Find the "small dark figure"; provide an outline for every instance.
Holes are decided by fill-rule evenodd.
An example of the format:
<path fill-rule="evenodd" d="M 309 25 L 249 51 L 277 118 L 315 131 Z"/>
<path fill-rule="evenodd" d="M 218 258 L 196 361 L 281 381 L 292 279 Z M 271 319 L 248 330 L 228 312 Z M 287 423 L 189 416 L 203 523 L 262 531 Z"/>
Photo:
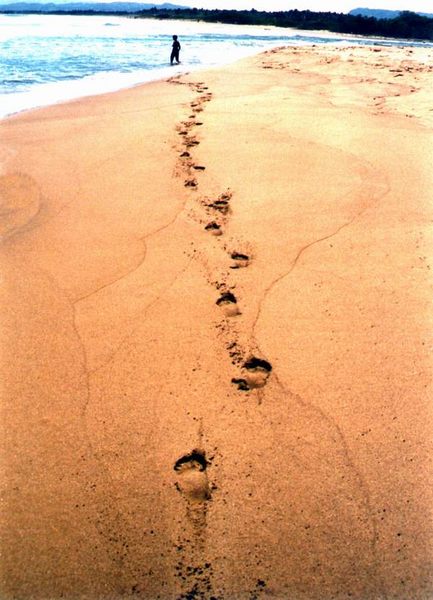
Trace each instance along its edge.
<path fill-rule="evenodd" d="M 172 50 L 170 58 L 170 64 L 173 64 L 174 59 L 178 65 L 180 63 L 179 58 L 179 52 L 181 48 L 181 46 L 178 40 L 178 36 L 177 35 L 173 35 L 173 39 Z"/>

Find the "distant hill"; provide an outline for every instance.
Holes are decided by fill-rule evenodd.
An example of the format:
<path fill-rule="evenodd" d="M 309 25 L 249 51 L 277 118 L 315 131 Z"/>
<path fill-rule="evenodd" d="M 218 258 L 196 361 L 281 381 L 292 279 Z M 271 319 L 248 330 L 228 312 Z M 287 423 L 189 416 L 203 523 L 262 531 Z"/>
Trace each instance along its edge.
<path fill-rule="evenodd" d="M 373 9 L 363 8 L 357 8 L 352 10 L 347 14 L 355 16 L 360 16 L 373 17 L 379 19 L 393 19 L 398 17 L 402 11 L 392 10 Z M 433 13 L 428 13 L 416 12 L 416 14 L 427 17 L 433 18 Z"/>
<path fill-rule="evenodd" d="M 168 3 L 160 4 L 148 4 L 136 2 L 66 2 L 61 1 L 45 3 L 31 2 L 12 2 L 6 3 L 0 2 L 0 13 L 10 12 L 17 13 L 24 13 L 81 12 L 116 13 L 133 13 L 154 8 L 163 9 L 168 9 L 187 8 L 184 6 Z"/>

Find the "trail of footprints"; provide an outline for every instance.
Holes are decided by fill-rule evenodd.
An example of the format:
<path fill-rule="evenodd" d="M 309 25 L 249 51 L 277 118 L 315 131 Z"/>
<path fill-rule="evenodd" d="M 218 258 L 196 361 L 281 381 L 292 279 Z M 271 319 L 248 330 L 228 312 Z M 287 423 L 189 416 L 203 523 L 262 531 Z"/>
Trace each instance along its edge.
<path fill-rule="evenodd" d="M 248 267 L 252 260 L 251 253 L 233 249 L 229 250 L 224 242 L 224 232 L 231 214 L 232 191 L 227 189 L 216 197 L 198 196 L 200 185 L 199 175 L 207 169 L 204 165 L 196 163 L 193 156 L 193 149 L 201 143 L 196 131 L 204 124 L 198 118 L 212 98 L 212 94 L 203 82 L 187 83 L 181 81 L 182 75 L 168 79 L 168 82 L 181 85 L 187 85 L 199 95 L 190 104 L 190 115 L 177 126 L 177 132 L 181 141 L 179 151 L 178 173 L 183 177 L 185 187 L 191 190 L 195 207 L 199 207 L 199 217 L 195 211 L 191 213 L 203 228 L 204 234 L 214 236 L 217 243 L 228 257 L 228 275 L 213 283 L 219 295 L 214 302 L 222 314 L 219 328 L 231 337 L 226 346 L 232 363 L 237 369 L 237 374 L 231 380 L 234 389 L 243 394 L 259 390 L 265 386 L 272 371 L 272 366 L 267 360 L 251 355 L 247 355 L 233 339 L 235 330 L 230 323 L 242 314 L 238 300 L 233 291 L 234 285 L 229 285 L 228 279 L 234 276 L 234 271 Z M 211 462 L 202 448 L 196 448 L 178 459 L 173 466 L 175 474 L 175 486 L 186 502 L 187 523 L 185 539 L 179 540 L 177 547 L 180 557 L 176 570 L 184 584 L 189 583 L 192 587 L 177 600 L 201 598 L 211 600 L 221 600 L 212 591 L 212 564 L 204 560 L 207 506 L 216 487 L 211 483 L 208 474 L 208 468 Z M 260 585 L 251 594 L 251 598 L 257 598 L 265 586 L 265 582 L 260 581 Z M 197 563 L 197 553 L 200 559 Z"/>
<path fill-rule="evenodd" d="M 249 267 L 253 257 L 242 249 L 229 249 L 224 241 L 224 233 L 232 212 L 231 203 L 233 195 L 231 190 L 225 190 L 216 197 L 199 197 L 197 193 L 200 187 L 200 174 L 206 170 L 206 166 L 195 162 L 193 155 L 194 148 L 201 143 L 197 133 L 204 123 L 200 119 L 205 107 L 213 98 L 204 82 L 186 83 L 181 80 L 182 75 L 169 78 L 170 83 L 189 86 L 199 96 L 189 104 L 190 115 L 176 127 L 180 140 L 178 171 L 184 179 L 184 186 L 194 194 L 195 205 L 199 205 L 201 216 L 195 219 L 203 226 L 204 234 L 215 237 L 215 241 L 228 257 L 227 274 L 213 284 L 218 293 L 215 303 L 221 313 L 221 320 L 218 326 L 225 337 L 227 351 L 238 373 L 230 379 L 234 389 L 241 394 L 257 393 L 260 404 L 262 390 L 267 384 L 272 372 L 272 364 L 264 358 L 246 353 L 237 340 L 236 325 L 242 313 L 240 303 L 234 292 L 236 285 L 230 282 L 235 276 L 234 271 Z M 177 576 L 182 580 L 182 587 L 187 590 L 179 596 L 177 600 L 223 600 L 212 589 L 213 570 L 211 562 L 206 560 L 206 522 L 208 506 L 216 487 L 211 481 L 208 471 L 213 459 L 208 459 L 201 445 L 177 459 L 173 466 L 176 488 L 185 501 L 187 521 L 176 547 L 179 558 L 176 567 Z M 254 589 L 250 591 L 250 600 L 257 600 L 266 587 L 266 582 L 258 578 Z M 265 61 L 261 64 L 264 69 L 288 68 L 288 64 Z M 266 53 L 272 55 L 280 49 L 273 49 Z M 393 76 L 398 77 L 403 74 L 399 71 Z"/>
<path fill-rule="evenodd" d="M 184 182 L 185 187 L 192 188 L 197 191 L 199 187 L 199 182 L 196 176 L 197 172 L 204 171 L 206 167 L 195 163 L 192 154 L 191 148 L 198 145 L 200 141 L 194 133 L 194 128 L 204 123 L 196 120 L 197 113 L 202 112 L 206 103 L 212 99 L 212 94 L 202 82 L 186 84 L 199 94 L 198 98 L 190 103 L 191 113 L 186 121 L 182 122 L 178 127 L 178 132 L 182 139 L 182 147 L 180 152 L 181 170 L 186 176 Z M 211 235 L 220 238 L 224 235 L 224 231 L 231 214 L 231 201 L 233 194 L 231 190 L 227 189 L 216 198 L 201 197 L 198 201 L 207 221 L 203 229 Z M 232 382 L 236 389 L 242 392 L 247 392 L 265 386 L 272 369 L 272 367 L 268 361 L 254 356 L 248 356 L 240 365 L 239 377 L 232 377 Z M 215 300 L 217 305 L 226 319 L 242 315 L 238 300 L 226 282 L 222 283 L 215 282 L 215 286 L 220 292 L 220 296 Z M 234 270 L 248 267 L 251 263 L 251 255 L 233 249 L 228 253 L 230 258 L 229 269 Z M 238 364 L 235 360 L 232 364 Z M 180 83 L 178 77 L 176 82 Z"/>

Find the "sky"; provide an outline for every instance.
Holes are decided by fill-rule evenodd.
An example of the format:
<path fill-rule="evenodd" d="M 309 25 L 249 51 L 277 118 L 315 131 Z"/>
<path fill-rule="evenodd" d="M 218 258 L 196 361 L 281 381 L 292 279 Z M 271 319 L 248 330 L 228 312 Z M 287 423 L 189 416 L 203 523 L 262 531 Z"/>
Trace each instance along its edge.
<path fill-rule="evenodd" d="M 214 9 L 249 9 L 254 8 L 258 10 L 275 11 L 280 11 L 296 9 L 322 12 L 326 11 L 346 13 L 355 8 L 385 9 L 392 10 L 408 10 L 433 14 L 433 0 L 132 0 L 130 1 L 152 4 L 161 4 L 165 1 L 184 6 Z M 16 1 L 37 2 L 47 3 L 51 1 L 60 4 L 68 2 L 109 2 L 114 0 L 0 0 L 1 5 Z M 129 1 L 127 0 L 115 0 L 119 1 Z"/>

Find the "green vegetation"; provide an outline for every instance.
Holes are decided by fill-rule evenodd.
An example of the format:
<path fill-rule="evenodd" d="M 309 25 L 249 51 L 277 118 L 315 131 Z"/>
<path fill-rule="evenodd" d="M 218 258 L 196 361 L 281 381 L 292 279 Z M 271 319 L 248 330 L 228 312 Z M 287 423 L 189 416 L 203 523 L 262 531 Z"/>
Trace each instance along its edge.
<path fill-rule="evenodd" d="M 177 9 L 160 9 L 156 7 L 147 10 L 138 12 L 135 16 L 142 18 L 173 19 L 180 19 L 231 24 L 241 24 L 286 27 L 309 30 L 326 30 L 337 33 L 344 33 L 360 35 L 379 36 L 425 40 L 433 40 L 433 19 L 408 11 L 401 12 L 395 19 L 377 19 L 373 17 L 327 12 L 318 12 L 293 10 L 276 12 L 270 12 L 251 10 L 210 10 L 193 8 Z"/>
<path fill-rule="evenodd" d="M 319 12 L 294 10 L 274 12 L 252 10 L 212 10 L 192 8 L 165 8 L 156 6 L 142 10 L 134 9 L 134 3 L 108 3 L 102 7 L 96 2 L 76 2 L 65 6 L 57 5 L 19 2 L 14 4 L 0 6 L 0 13 L 15 14 L 60 14 L 83 15 L 104 15 L 121 16 L 126 14 L 138 18 L 174 19 L 224 23 L 282 27 L 309 30 L 325 30 L 333 32 L 359 35 L 424 40 L 433 41 L 433 19 L 410 11 L 400 12 L 393 18 L 379 18 L 368 16 L 327 12 Z"/>

